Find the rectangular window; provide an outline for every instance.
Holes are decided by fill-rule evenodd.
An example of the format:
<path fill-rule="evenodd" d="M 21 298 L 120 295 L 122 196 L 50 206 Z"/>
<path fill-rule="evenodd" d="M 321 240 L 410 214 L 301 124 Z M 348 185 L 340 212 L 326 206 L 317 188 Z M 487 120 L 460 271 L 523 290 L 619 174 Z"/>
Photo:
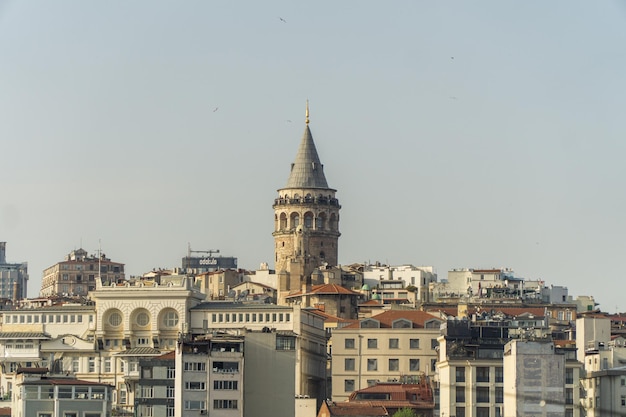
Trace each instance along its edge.
<path fill-rule="evenodd" d="M 455 369 L 456 375 L 456 382 L 465 382 L 465 368 L 463 367 L 456 367 L 456 371 Z"/>
<path fill-rule="evenodd" d="M 477 367 L 476 370 L 476 382 L 489 382 L 489 367 Z"/>
<path fill-rule="evenodd" d="M 458 403 L 464 403 L 465 401 L 465 387 L 463 386 L 457 386 L 456 389 L 456 396 L 455 401 Z"/>
<path fill-rule="evenodd" d="M 348 379 L 344 381 L 344 391 L 347 392 L 353 392 L 354 390 L 355 385 L 355 381 L 352 379 Z"/>
<path fill-rule="evenodd" d="M 166 378 L 169 379 L 174 379 L 175 377 L 175 367 L 168 367 L 167 369 Z"/>
<path fill-rule="evenodd" d="M 409 360 L 409 370 L 412 372 L 419 372 L 420 360 L 416 358 L 413 358 Z"/>
<path fill-rule="evenodd" d="M 105 358 L 104 361 L 104 372 L 107 373 L 111 373 L 112 371 L 112 359 L 110 358 Z"/>
<path fill-rule="evenodd" d="M 500 383 L 503 382 L 503 376 L 504 372 L 503 371 L 503 367 L 495 367 L 495 381 L 496 383 Z"/>
<path fill-rule="evenodd" d="M 205 401 L 193 401 L 187 400 L 185 401 L 184 402 L 184 409 L 187 410 L 204 410 L 206 409 L 206 405 Z"/>
<path fill-rule="evenodd" d="M 166 417 L 175 417 L 175 407 L 170 405 L 168 405 L 166 409 Z"/>
<path fill-rule="evenodd" d="M 410 349 L 419 349 L 420 347 L 419 339 L 410 339 Z"/>
<path fill-rule="evenodd" d="M 504 395 L 503 391 L 503 387 L 495 387 L 495 403 L 497 403 L 502 404 L 503 402 Z"/>
<path fill-rule="evenodd" d="M 216 390 L 237 390 L 238 388 L 238 381 L 226 380 L 214 380 L 214 384 L 213 389 Z"/>
<path fill-rule="evenodd" d="M 431 339 L 431 350 L 435 350 L 438 346 L 439 344 L 437 340 L 438 339 Z"/>
<path fill-rule="evenodd" d="M 565 391 L 565 401 L 566 405 L 572 405 L 573 403 L 573 396 L 574 398 L 573 392 L 573 388 L 566 388 Z"/>
<path fill-rule="evenodd" d="M 399 347 L 399 339 L 395 338 L 391 338 L 390 340 L 389 338 L 389 349 L 398 349 Z"/>
<path fill-rule="evenodd" d="M 355 369 L 355 359 L 353 358 L 346 358 L 344 361 L 344 370 L 347 371 L 354 371 Z"/>
<path fill-rule="evenodd" d="M 389 371 L 391 372 L 394 371 L 398 371 L 399 369 L 399 359 L 391 358 L 388 362 Z"/>
<path fill-rule="evenodd" d="M 214 400 L 213 403 L 213 408 L 216 409 L 237 409 L 238 407 L 238 401 L 236 400 Z"/>
<path fill-rule="evenodd" d="M 202 362 L 185 362 L 184 365 L 184 370 L 187 371 L 206 371 L 206 363 Z"/>
<path fill-rule="evenodd" d="M 476 410 L 476 416 L 479 417 L 490 417 L 490 408 L 488 407 L 477 407 Z"/>
<path fill-rule="evenodd" d="M 488 403 L 490 402 L 489 395 L 489 387 L 476 387 L 477 402 L 482 403 Z"/>
<path fill-rule="evenodd" d="M 142 386 L 141 389 L 141 398 L 153 398 L 153 387 L 151 386 Z"/>
<path fill-rule="evenodd" d="M 277 335 L 276 338 L 276 349 L 279 350 L 295 350 L 296 346 L 296 340 L 295 336 L 283 335 Z"/>
<path fill-rule="evenodd" d="M 465 411 L 465 407 L 456 407 L 456 417 L 464 417 L 466 416 Z"/>
<path fill-rule="evenodd" d="M 205 382 L 199 382 L 191 381 L 187 381 L 185 384 L 185 389 L 188 390 L 205 390 L 206 388 L 205 386 Z"/>
<path fill-rule="evenodd" d="M 377 339 L 370 338 L 369 340 L 368 338 L 367 345 L 368 349 L 377 349 Z"/>
<path fill-rule="evenodd" d="M 166 397 L 169 398 L 175 398 L 175 387 L 171 386 L 167 386 L 166 393 Z"/>
<path fill-rule="evenodd" d="M 573 368 L 566 368 L 565 373 L 565 383 L 568 384 L 573 384 L 574 378 L 574 372 Z"/>
<path fill-rule="evenodd" d="M 377 371 L 377 359 L 367 359 L 367 370 L 370 371 Z"/>
<path fill-rule="evenodd" d="M 88 360 L 88 372 L 95 372 L 96 366 L 95 361 L 95 357 L 89 357 Z"/>
<path fill-rule="evenodd" d="M 345 349 L 355 349 L 355 339 L 351 338 L 347 339 L 345 339 L 344 346 L 345 344 Z"/>

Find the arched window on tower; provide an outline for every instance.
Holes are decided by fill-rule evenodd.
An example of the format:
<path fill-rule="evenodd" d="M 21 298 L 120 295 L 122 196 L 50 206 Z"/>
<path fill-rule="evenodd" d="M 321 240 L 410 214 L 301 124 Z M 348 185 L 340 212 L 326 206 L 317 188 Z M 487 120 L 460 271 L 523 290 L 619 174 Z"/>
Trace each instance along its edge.
<path fill-rule="evenodd" d="M 280 219 L 279 230 L 286 230 L 287 228 L 287 216 L 285 213 L 281 213 L 280 215 Z"/>
<path fill-rule="evenodd" d="M 316 229 L 319 230 L 324 230 L 326 227 L 326 214 L 324 213 L 320 213 L 316 219 Z"/>
<path fill-rule="evenodd" d="M 312 228 L 313 226 L 313 214 L 310 212 L 308 212 L 304 214 L 304 226 L 307 228 Z"/>
<path fill-rule="evenodd" d="M 299 222 L 300 218 L 298 213 L 292 213 L 290 217 L 290 229 L 296 229 L 299 224 Z"/>

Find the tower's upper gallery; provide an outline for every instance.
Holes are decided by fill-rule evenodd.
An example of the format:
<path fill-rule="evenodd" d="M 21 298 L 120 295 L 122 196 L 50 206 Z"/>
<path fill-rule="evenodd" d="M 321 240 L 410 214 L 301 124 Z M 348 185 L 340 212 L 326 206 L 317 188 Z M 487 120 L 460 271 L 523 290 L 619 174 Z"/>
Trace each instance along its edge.
<path fill-rule="evenodd" d="M 307 123 L 295 160 L 291 166 L 291 171 L 285 188 L 316 188 L 329 189 L 323 170 L 323 166 L 320 161 L 309 127 Z"/>

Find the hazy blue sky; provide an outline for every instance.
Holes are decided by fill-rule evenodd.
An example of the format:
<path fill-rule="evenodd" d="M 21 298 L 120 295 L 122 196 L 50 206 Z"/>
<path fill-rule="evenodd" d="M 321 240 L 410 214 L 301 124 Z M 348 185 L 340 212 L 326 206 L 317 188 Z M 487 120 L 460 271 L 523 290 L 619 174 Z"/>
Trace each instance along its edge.
<path fill-rule="evenodd" d="M 128 1 L 0 1 L 0 240 L 7 241 L 7 260 L 29 262 L 31 296 L 39 293 L 42 271 L 79 246 L 93 253 L 101 241 L 106 256 L 126 264 L 127 275 L 138 275 L 153 268 L 179 266 L 189 241 L 194 249 L 220 249 L 222 255 L 238 257 L 240 268 L 256 269 L 262 261 L 273 265 L 273 200 L 286 181 L 304 129 L 305 100 L 310 99 L 311 129 L 329 182 L 341 202 L 340 263 L 375 261 L 435 266 L 441 280 L 451 268 L 511 267 L 522 277 L 568 287 L 571 295 L 594 295 L 605 311 L 626 310 L 623 270 L 626 245 L 625 190 L 626 4 L 618 1 L 340 1 Z"/>

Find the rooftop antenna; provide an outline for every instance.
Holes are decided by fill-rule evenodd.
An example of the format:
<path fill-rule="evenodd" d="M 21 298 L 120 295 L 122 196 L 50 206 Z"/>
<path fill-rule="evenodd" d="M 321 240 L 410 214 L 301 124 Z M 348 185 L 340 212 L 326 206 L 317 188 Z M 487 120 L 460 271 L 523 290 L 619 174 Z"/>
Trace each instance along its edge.
<path fill-rule="evenodd" d="M 98 258 L 98 279 L 102 284 L 101 277 L 101 261 L 102 257 L 101 244 L 101 239 L 99 239 Z"/>

